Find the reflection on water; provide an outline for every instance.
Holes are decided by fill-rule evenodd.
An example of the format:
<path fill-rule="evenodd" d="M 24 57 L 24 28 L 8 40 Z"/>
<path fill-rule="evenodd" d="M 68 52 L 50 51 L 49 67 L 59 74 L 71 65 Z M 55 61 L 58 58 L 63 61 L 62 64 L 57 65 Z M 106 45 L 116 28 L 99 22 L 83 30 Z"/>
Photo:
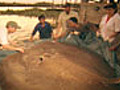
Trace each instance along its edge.
<path fill-rule="evenodd" d="M 38 17 L 27 17 L 23 16 L 11 15 L 2 15 L 4 16 L 0 16 L 0 26 L 1 28 L 6 26 L 6 23 L 9 21 L 16 21 L 18 24 L 19 26 L 20 24 L 21 28 L 20 30 L 16 30 L 18 31 L 14 33 L 13 34 L 9 35 L 12 40 L 19 41 L 27 39 L 30 37 L 31 33 L 33 30 L 35 25 L 39 22 L 37 18 Z M 52 19 L 49 19 L 45 20 L 52 24 Z M 38 37 L 38 35 L 35 36 Z"/>

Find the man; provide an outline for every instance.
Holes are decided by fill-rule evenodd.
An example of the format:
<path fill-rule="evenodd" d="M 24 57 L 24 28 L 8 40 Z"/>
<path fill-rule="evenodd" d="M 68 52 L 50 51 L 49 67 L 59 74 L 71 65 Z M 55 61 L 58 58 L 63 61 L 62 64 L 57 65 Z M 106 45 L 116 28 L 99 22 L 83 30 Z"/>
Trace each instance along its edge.
<path fill-rule="evenodd" d="M 75 17 L 71 17 L 68 21 L 68 27 L 70 28 L 69 31 L 69 36 L 66 38 L 65 43 L 71 44 L 79 47 L 84 47 L 89 49 L 93 51 L 98 53 L 97 48 L 98 50 L 98 46 L 99 42 L 98 44 L 99 41 L 97 37 L 96 36 L 96 32 L 98 29 L 97 25 L 90 23 L 86 23 L 84 26 L 83 24 L 79 24 L 77 18 Z"/>
<path fill-rule="evenodd" d="M 34 29 L 32 34 L 30 38 L 30 41 L 33 41 L 33 38 L 37 31 L 39 32 L 39 38 L 42 39 L 47 39 L 51 38 L 52 34 L 52 29 L 51 25 L 47 22 L 45 21 L 45 17 L 46 16 L 42 15 L 38 17 L 39 21 L 39 22 Z"/>
<path fill-rule="evenodd" d="M 18 47 L 13 47 L 15 46 L 11 44 L 13 44 L 8 38 L 8 34 L 16 32 L 16 29 L 20 29 L 20 25 L 19 27 L 17 23 L 13 21 L 9 21 L 6 26 L 6 28 L 0 28 L 0 44 L 2 47 L 4 49 L 12 51 L 17 51 L 23 53 L 24 53 L 24 50 L 23 49 Z"/>
<path fill-rule="evenodd" d="M 58 23 L 57 32 L 54 36 L 55 39 L 61 38 L 66 36 L 67 30 L 67 23 L 66 23 L 69 18 L 72 17 L 76 17 L 79 21 L 78 16 L 78 14 L 76 12 L 72 11 L 71 12 L 71 7 L 69 3 L 68 2 L 65 6 L 65 11 L 60 14 L 58 19 Z"/>

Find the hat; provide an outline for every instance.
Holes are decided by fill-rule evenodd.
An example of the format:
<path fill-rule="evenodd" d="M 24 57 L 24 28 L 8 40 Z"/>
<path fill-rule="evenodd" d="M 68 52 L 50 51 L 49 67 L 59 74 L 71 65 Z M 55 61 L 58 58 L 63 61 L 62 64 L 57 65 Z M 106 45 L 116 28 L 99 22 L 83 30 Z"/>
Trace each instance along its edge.
<path fill-rule="evenodd" d="M 78 23 L 78 21 L 76 17 L 71 17 L 69 20 L 75 23 Z"/>
<path fill-rule="evenodd" d="M 106 5 L 105 4 L 104 9 L 105 9 L 114 8 L 112 9 L 117 9 L 117 4 L 115 3 L 110 3 Z"/>
<path fill-rule="evenodd" d="M 17 29 L 21 29 L 20 25 L 19 27 L 18 24 L 14 21 L 9 21 L 6 25 L 6 27 L 10 26 L 16 28 Z"/>

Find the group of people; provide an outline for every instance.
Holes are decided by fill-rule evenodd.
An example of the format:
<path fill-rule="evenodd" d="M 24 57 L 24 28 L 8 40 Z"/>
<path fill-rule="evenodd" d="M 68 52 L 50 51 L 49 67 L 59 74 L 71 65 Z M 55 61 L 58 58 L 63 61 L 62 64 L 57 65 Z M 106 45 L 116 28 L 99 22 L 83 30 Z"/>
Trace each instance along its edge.
<path fill-rule="evenodd" d="M 104 8 L 106 12 L 106 15 L 103 16 L 99 25 L 91 23 L 88 22 L 88 23 L 83 24 L 79 23 L 77 18 L 75 17 L 73 17 L 69 18 L 67 22 L 69 29 L 68 28 L 69 33 L 67 37 L 64 41 L 64 42 L 69 44 L 76 45 L 78 47 L 83 47 L 100 55 L 108 62 L 111 67 L 115 69 L 115 73 L 116 75 L 120 75 L 120 65 L 118 64 L 119 60 L 118 61 L 116 52 L 118 49 L 120 45 L 120 16 L 118 12 L 118 8 L 116 3 L 112 3 L 105 5 Z"/>
<path fill-rule="evenodd" d="M 58 24 L 57 28 L 54 33 L 52 26 L 51 27 L 50 23 L 46 22 L 44 14 L 38 17 L 39 22 L 35 27 L 31 35 L 30 40 L 31 41 L 35 40 L 34 39 L 34 34 L 35 36 L 36 32 L 39 32 L 39 38 L 42 39 L 51 39 L 57 42 L 62 42 L 78 46 L 79 47 L 84 47 L 97 53 L 105 57 L 105 58 L 113 67 L 115 66 L 111 64 L 110 58 L 107 52 L 108 49 L 111 52 L 115 52 L 115 51 L 120 45 L 119 39 L 118 39 L 120 31 L 120 16 L 118 12 L 118 9 L 117 4 L 113 3 L 108 4 L 104 6 L 104 8 L 106 11 L 106 15 L 102 17 L 101 21 L 99 25 L 88 22 L 83 24 L 81 23 L 80 22 L 79 17 L 77 12 L 71 10 L 71 8 L 70 4 L 67 3 L 65 6 L 65 10 L 59 16 L 58 20 Z M 6 28 L 0 28 L 0 45 L 1 45 L 3 49 L 5 49 L 13 51 L 17 51 L 23 53 L 24 53 L 24 49 L 17 47 L 14 46 L 15 43 L 9 40 L 8 38 L 8 34 L 16 31 L 16 29 L 20 29 L 20 27 L 17 23 L 13 21 L 9 21 L 6 26 Z M 115 56 L 115 53 L 111 53 L 114 54 Z M 2 51 L 1 49 L 0 53 Z"/>
<path fill-rule="evenodd" d="M 38 18 L 39 22 L 35 27 L 31 35 L 30 40 L 31 41 L 35 40 L 34 39 L 34 35 L 35 37 L 36 32 L 39 32 L 39 38 L 42 39 L 49 39 L 53 37 L 55 39 L 59 38 L 65 35 L 67 28 L 66 29 L 67 24 L 66 26 L 66 21 L 71 17 L 77 17 L 78 19 L 78 14 L 76 12 L 72 11 L 71 10 L 70 4 L 66 4 L 65 8 L 65 12 L 61 13 L 58 20 L 58 26 L 57 30 L 58 28 L 57 32 L 59 32 L 55 35 L 53 32 L 53 29 L 51 25 L 45 20 L 45 18 L 46 20 L 45 15 L 40 15 Z M 2 28 L 4 27 L 0 28 L 0 45 L 2 48 L 3 49 L 9 50 L 12 51 L 17 51 L 23 53 L 24 53 L 24 49 L 17 47 L 15 47 L 15 42 L 14 42 L 10 40 L 9 40 L 8 36 L 11 32 L 12 33 L 16 32 L 16 30 L 22 28 L 14 21 L 9 21 L 6 25 L 6 27 Z"/>

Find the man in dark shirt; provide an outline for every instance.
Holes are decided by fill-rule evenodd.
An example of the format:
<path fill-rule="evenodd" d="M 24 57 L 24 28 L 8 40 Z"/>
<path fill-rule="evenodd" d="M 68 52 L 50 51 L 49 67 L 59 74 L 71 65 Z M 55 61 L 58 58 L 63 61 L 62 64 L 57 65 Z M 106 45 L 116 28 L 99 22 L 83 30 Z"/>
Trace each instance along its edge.
<path fill-rule="evenodd" d="M 47 22 L 45 21 L 45 17 L 46 16 L 42 15 L 38 17 L 39 21 L 40 21 L 35 27 L 30 38 L 30 41 L 33 41 L 33 38 L 37 31 L 39 32 L 39 38 L 42 39 L 46 39 L 51 38 L 52 34 L 52 29 L 51 25 Z"/>
<path fill-rule="evenodd" d="M 97 49 L 99 48 L 99 44 L 100 40 L 96 37 L 96 32 L 98 29 L 96 25 L 91 23 L 81 24 L 79 24 L 77 18 L 73 17 L 71 17 L 68 21 L 68 25 L 69 29 L 68 32 L 69 30 L 69 35 L 67 39 L 66 38 L 65 43 L 71 44 L 76 46 L 79 47 L 84 47 L 96 52 L 99 53 L 99 51 Z"/>

